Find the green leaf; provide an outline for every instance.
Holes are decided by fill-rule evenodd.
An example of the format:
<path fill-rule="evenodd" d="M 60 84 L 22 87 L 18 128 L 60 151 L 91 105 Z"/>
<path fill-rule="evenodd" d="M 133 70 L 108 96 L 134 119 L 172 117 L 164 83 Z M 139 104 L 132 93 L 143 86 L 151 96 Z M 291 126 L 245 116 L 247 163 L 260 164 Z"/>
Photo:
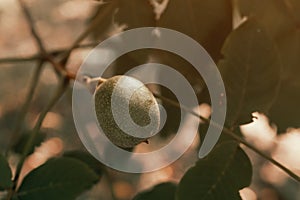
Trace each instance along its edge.
<path fill-rule="evenodd" d="M 3 155 L 0 154 L 0 191 L 2 191 L 11 188 L 13 184 L 11 178 L 12 180 L 12 173 L 8 163 L 6 159 Z"/>
<path fill-rule="evenodd" d="M 300 20 L 300 16 L 299 12 L 300 6 L 300 2 L 297 0 L 286 0 L 282 1 L 264 0 L 265 1 L 257 0 L 238 0 L 238 5 L 241 12 L 243 16 L 254 16 L 266 27 L 270 34 L 272 34 L 275 38 L 283 36 L 286 32 L 287 34 L 291 28 L 299 26 Z M 276 23 L 273 22 L 276 21 Z"/>
<path fill-rule="evenodd" d="M 278 47 L 283 67 L 281 75 L 281 88 L 275 102 L 270 111 L 270 119 L 278 125 L 279 132 L 284 132 L 289 127 L 300 127 L 300 120 L 298 116 L 298 108 L 300 105 L 300 96 L 299 92 L 300 86 L 298 75 L 300 72 L 300 59 L 299 55 L 300 47 L 300 35 L 299 31 L 300 17 L 300 12 L 298 12 L 300 8 L 300 1 L 296 0 L 275 1 L 271 0 L 239 0 L 239 6 L 243 15 L 256 17 L 259 22 L 266 29 L 268 33 L 273 39 Z"/>
<path fill-rule="evenodd" d="M 300 127 L 300 121 L 298 117 L 297 110 L 295 108 L 299 107 L 300 95 L 295 91 L 299 91 L 300 86 L 294 83 L 299 81 L 296 75 L 300 73 L 300 67 L 299 69 L 300 59 L 298 53 L 300 48 L 299 37 L 299 27 L 300 17 L 299 12 L 296 12 L 300 6 L 300 2 L 292 0 L 280 1 L 276 1 L 268 0 L 264 1 L 254 0 L 239 0 L 239 5 L 243 14 L 247 16 L 255 16 L 273 38 L 276 42 L 277 46 L 279 50 L 283 65 L 281 89 L 274 105 L 271 109 L 269 117 L 277 125 L 280 132 L 282 132 L 289 127 Z"/>
<path fill-rule="evenodd" d="M 153 10 L 153 6 L 151 5 L 149 0 L 129 0 L 131 1 L 125 0 L 111 0 L 113 1 L 117 1 L 117 10 L 115 18 L 115 21 L 120 24 L 126 24 L 128 28 L 129 29 L 141 27 L 144 27 L 155 26 L 155 15 Z"/>
<path fill-rule="evenodd" d="M 289 127 L 293 127 L 297 128 L 300 127 L 299 109 L 300 105 L 300 83 L 299 79 L 300 69 L 300 58 L 299 54 L 300 50 L 300 31 L 297 29 L 293 29 L 286 37 L 278 39 L 277 43 L 282 61 L 284 67 L 282 72 L 281 79 L 282 79 L 281 86 L 278 97 L 277 97 L 275 102 L 270 111 L 269 118 L 270 116 L 271 121 L 275 122 L 278 127 L 279 132 L 283 132 Z"/>
<path fill-rule="evenodd" d="M 249 159 L 245 152 L 234 142 L 226 142 L 219 145 L 210 153 L 208 157 L 198 161 L 195 166 L 190 169 L 184 176 L 179 184 L 177 192 L 177 200 L 193 200 L 197 199 L 206 200 L 230 200 L 241 199 L 239 195 L 239 190 L 250 185 L 252 176 L 252 167 Z"/>
<path fill-rule="evenodd" d="M 97 174 L 101 177 L 103 172 L 103 170 L 102 172 L 103 166 L 101 162 L 100 162 L 91 155 L 90 153 L 78 150 L 74 151 L 71 151 L 64 153 L 63 157 L 67 157 L 71 158 L 76 159 L 83 162 L 87 165 Z"/>
<path fill-rule="evenodd" d="M 169 182 L 165 183 L 162 183 L 155 186 L 151 189 L 147 191 L 140 193 L 133 198 L 133 200 L 157 200 L 155 199 L 162 200 L 175 200 L 175 194 L 177 186 L 176 184 Z"/>
<path fill-rule="evenodd" d="M 47 161 L 46 163 L 30 172 L 24 179 L 20 187 L 17 192 L 16 197 L 21 200 L 51 200 L 55 199 L 60 200 L 73 200 L 79 195 L 86 190 L 91 188 L 99 180 L 99 176 L 84 163 L 75 159 L 69 158 L 57 158 Z"/>
<path fill-rule="evenodd" d="M 285 83 L 284 83 L 281 88 L 279 95 L 270 112 L 269 116 L 272 122 L 275 122 L 278 128 L 278 131 L 282 133 L 286 131 L 287 128 L 291 127 L 295 128 L 299 128 L 300 126 L 299 110 L 300 104 L 300 86 L 296 86 L 291 84 Z"/>
<path fill-rule="evenodd" d="M 157 22 L 157 26 L 172 29 L 180 32 L 189 36 L 201 44 L 215 61 L 219 60 L 221 56 L 221 49 L 225 39 L 232 30 L 232 8 L 230 0 L 171 0 Z M 169 52 L 158 51 L 154 53 L 158 62 L 170 66 L 182 74 L 189 82 L 195 90 L 200 103 L 210 103 L 209 95 L 206 93 L 206 86 L 202 77 L 192 65 L 182 58 Z M 180 111 L 173 107 L 163 103 L 168 115 L 168 119 L 162 131 L 163 135 L 167 136 L 171 133 L 176 133 L 177 131 L 180 120 Z M 164 96 L 176 101 L 176 99 L 172 93 L 165 88 L 161 88 L 161 94 Z M 164 79 L 165 77 L 158 76 L 160 79 Z"/>
<path fill-rule="evenodd" d="M 264 1 L 258 0 L 238 0 L 238 4 L 240 9 L 243 16 L 253 17 L 254 16 L 262 25 L 273 38 L 281 37 L 283 35 L 289 31 L 295 24 L 288 13 L 288 12 L 285 1 L 281 1 L 265 0 Z"/>
<path fill-rule="evenodd" d="M 157 26 L 173 29 L 185 34 L 191 37 L 200 43 L 209 52 L 212 57 L 216 60 L 220 57 L 220 50 L 227 35 L 231 32 L 232 28 L 232 8 L 230 0 L 184 0 L 186 1 L 178 0 L 169 1 L 168 5 L 165 11 L 157 22 Z"/>
<path fill-rule="evenodd" d="M 154 27 L 156 24 L 155 18 L 154 9 L 149 0 L 111 0 L 113 1 L 117 1 L 117 11 L 114 17 L 115 23 L 122 24 L 126 25 L 126 30 L 135 28 L 144 27 Z M 124 74 L 124 70 L 119 68 L 121 66 L 129 71 L 132 67 L 137 65 L 130 65 L 135 63 L 136 60 L 137 64 L 144 64 L 148 58 L 149 54 L 149 50 L 141 50 L 137 51 L 130 52 L 123 56 L 123 61 L 119 62 L 119 66 L 116 68 L 118 75 L 122 70 Z M 142 40 L 143 37 L 136 39 Z"/>
<path fill-rule="evenodd" d="M 230 34 L 226 41 L 222 50 L 224 57 L 224 59 L 220 61 L 219 66 L 225 85 L 227 97 L 227 113 L 226 124 L 230 127 L 252 122 L 252 113 L 258 111 L 256 112 L 268 113 L 278 93 L 280 84 L 281 62 L 278 52 L 273 42 L 269 37 L 263 28 L 254 18 L 248 20 Z"/>

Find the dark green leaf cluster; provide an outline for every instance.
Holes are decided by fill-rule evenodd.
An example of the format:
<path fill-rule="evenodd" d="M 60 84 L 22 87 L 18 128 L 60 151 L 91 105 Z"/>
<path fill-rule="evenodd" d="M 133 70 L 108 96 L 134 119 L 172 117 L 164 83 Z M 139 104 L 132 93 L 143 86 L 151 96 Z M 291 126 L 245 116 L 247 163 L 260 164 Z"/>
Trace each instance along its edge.
<path fill-rule="evenodd" d="M 156 199 L 173 200 L 195 200 L 199 199 L 204 200 L 237 200 L 241 199 L 238 191 L 250 185 L 252 177 L 252 169 L 250 161 L 248 157 L 242 149 L 234 142 L 224 142 L 215 148 L 215 150 L 206 158 L 198 161 L 195 166 L 187 171 L 177 186 L 173 183 L 165 183 L 157 185 L 151 190 L 143 192 L 137 195 L 133 200 L 152 200 Z"/>
<path fill-rule="evenodd" d="M 73 152 L 68 152 L 62 157 L 50 159 L 45 163 L 32 171 L 26 175 L 21 184 L 12 198 L 16 200 L 38 200 L 42 199 L 51 200 L 55 199 L 72 200 L 90 188 L 99 181 L 102 175 L 102 165 L 88 153 L 81 151 L 71 151 Z M 12 189 L 13 186 L 11 170 L 6 160 L 3 156 L 0 156 L 0 190 L 7 190 Z"/>

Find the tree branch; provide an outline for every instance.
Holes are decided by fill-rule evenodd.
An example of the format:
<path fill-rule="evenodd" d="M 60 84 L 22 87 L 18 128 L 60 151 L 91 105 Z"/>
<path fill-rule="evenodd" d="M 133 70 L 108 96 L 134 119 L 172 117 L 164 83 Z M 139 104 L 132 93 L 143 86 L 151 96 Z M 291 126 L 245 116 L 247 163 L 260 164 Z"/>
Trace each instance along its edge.
<path fill-rule="evenodd" d="M 196 117 L 200 119 L 205 123 L 209 125 L 210 124 L 215 128 L 219 129 L 221 131 L 229 136 L 238 142 L 244 145 L 262 157 L 266 159 L 279 168 L 285 172 L 291 177 L 297 181 L 300 182 L 300 177 L 293 172 L 282 164 L 272 158 L 255 147 L 255 146 L 248 142 L 246 140 L 239 136 L 231 130 L 226 127 L 222 126 L 211 120 L 200 115 L 191 109 L 186 106 L 179 103 L 173 100 L 156 93 L 152 91 L 153 95 L 157 98 L 170 105 L 179 109 L 183 109 L 186 112 L 191 114 Z M 94 81 L 99 81 L 103 82 L 107 80 L 101 77 L 97 77 L 95 78 L 91 78 L 85 83 L 89 84 Z"/>
<path fill-rule="evenodd" d="M 5 63 L 14 63 L 32 61 L 39 60 L 43 59 L 43 56 L 39 53 L 37 54 L 32 55 L 25 57 L 16 57 L 0 58 L 0 64 Z M 94 41 L 96 42 L 92 42 L 80 45 L 76 45 L 73 50 L 76 49 L 81 49 L 93 47 L 97 46 L 101 41 Z M 70 50 L 67 48 L 63 48 L 54 50 L 48 52 L 48 54 L 55 57 L 56 56 L 60 54 L 66 53 L 66 52 Z"/>
<path fill-rule="evenodd" d="M 181 108 L 185 111 L 197 117 L 207 124 L 210 124 L 214 127 L 218 129 L 232 138 L 238 142 L 244 145 L 262 157 L 266 159 L 279 168 L 285 172 L 291 177 L 297 181 L 300 182 L 300 177 L 293 172 L 282 164 L 272 158 L 255 147 L 255 146 L 248 142 L 246 140 L 239 136 L 229 129 L 225 127 L 221 126 L 213 121 L 204 117 L 200 115 L 194 111 L 183 105 L 181 105 L 177 102 L 165 97 L 160 95 L 160 94 L 153 93 L 155 97 L 160 99 L 164 102 L 172 106 L 176 107 L 180 109 Z"/>
<path fill-rule="evenodd" d="M 113 2 L 106 3 L 105 6 L 107 6 L 99 16 L 92 21 L 89 25 L 72 44 L 68 51 L 66 51 L 62 57 L 61 62 L 63 64 L 65 64 L 69 57 L 73 49 L 81 42 L 96 28 L 98 28 L 99 24 L 101 24 L 102 21 L 105 20 L 105 16 L 106 16 L 111 13 L 112 13 L 115 8 L 115 3 L 116 5 L 117 1 L 111 1 Z"/>
<path fill-rule="evenodd" d="M 36 41 L 42 55 L 46 55 L 46 49 L 45 49 L 41 39 L 35 28 L 34 23 L 34 21 L 28 9 L 22 0 L 18 0 L 21 7 L 26 18 L 31 30 L 31 32 Z"/>
<path fill-rule="evenodd" d="M 69 83 L 69 79 L 65 77 L 62 77 L 58 86 L 48 104 L 40 114 L 38 119 L 25 146 L 20 160 L 17 166 L 15 176 L 13 180 L 14 184 L 12 192 L 13 193 L 16 191 L 17 184 L 20 177 L 20 174 L 25 161 L 27 155 L 34 144 L 35 139 L 37 136 L 44 120 L 47 114 L 61 97 L 64 93 Z M 13 197 L 13 194 L 8 194 L 10 195 L 9 196 Z"/>
<path fill-rule="evenodd" d="M 23 124 L 23 122 L 27 113 L 29 109 L 30 103 L 34 95 L 42 70 L 44 62 L 45 61 L 41 60 L 36 67 L 33 74 L 32 78 L 27 95 L 24 103 L 18 116 L 16 123 L 15 128 L 9 140 L 9 144 L 7 148 L 6 153 L 6 155 L 11 147 L 12 147 L 13 143 L 19 135 L 22 130 Z"/>

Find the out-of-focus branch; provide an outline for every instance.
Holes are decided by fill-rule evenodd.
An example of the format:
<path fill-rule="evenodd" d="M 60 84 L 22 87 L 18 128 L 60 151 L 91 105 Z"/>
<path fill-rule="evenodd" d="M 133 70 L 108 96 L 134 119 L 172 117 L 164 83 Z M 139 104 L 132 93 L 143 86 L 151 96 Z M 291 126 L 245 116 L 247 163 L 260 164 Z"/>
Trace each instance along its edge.
<path fill-rule="evenodd" d="M 106 7 L 100 15 L 91 22 L 88 26 L 79 36 L 73 43 L 69 49 L 62 55 L 61 63 L 65 64 L 69 57 L 72 51 L 81 42 L 94 30 L 97 28 L 98 28 L 99 24 L 105 20 L 105 17 L 114 11 L 116 5 L 118 1 L 112 1 L 110 2 L 105 4 Z"/>
<path fill-rule="evenodd" d="M 59 79 L 61 79 L 61 83 L 59 84 L 57 89 L 53 96 L 50 100 L 48 104 L 43 110 L 40 114 L 35 126 L 32 131 L 23 151 L 19 162 L 17 166 L 15 175 L 13 181 L 13 188 L 9 192 L 6 199 L 11 199 L 16 191 L 17 184 L 27 155 L 32 147 L 35 140 L 38 134 L 44 120 L 47 114 L 60 98 L 64 93 L 66 89 L 69 84 L 70 79 L 74 79 L 75 75 L 67 72 L 61 64 L 55 61 L 53 56 L 48 54 L 45 49 L 39 36 L 35 29 L 33 20 L 28 9 L 26 7 L 22 0 L 19 0 L 20 5 L 26 17 L 27 21 L 30 26 L 32 34 L 35 39 L 40 50 L 40 54 L 42 58 L 41 63 L 45 60 L 49 61 L 53 66 L 56 72 L 63 76 Z M 25 110 L 27 110 L 30 103 L 32 99 L 33 92 L 37 84 L 38 79 L 40 75 L 40 71 L 43 64 L 40 64 L 34 75 L 33 84 L 30 90 L 31 93 L 28 96 L 23 108 Z M 20 117 L 24 119 L 25 113 Z M 18 131 L 21 129 L 19 128 L 16 130 Z"/>
<path fill-rule="evenodd" d="M 47 52 L 39 35 L 35 28 L 33 19 L 28 9 L 22 0 L 19 0 L 19 3 L 25 16 L 29 26 L 30 26 L 31 32 L 39 48 L 40 52 L 36 55 L 32 56 L 28 58 L 18 58 L 14 59 L 12 58 L 2 59 L 2 62 L 6 62 L 9 61 L 13 62 L 20 61 L 26 61 L 31 60 L 40 59 L 41 64 L 39 64 L 34 74 L 30 88 L 30 90 L 22 109 L 22 113 L 19 120 L 18 124 L 22 124 L 29 105 L 32 99 L 41 71 L 44 61 L 47 61 L 51 63 L 56 73 L 60 75 L 61 82 L 58 86 L 56 91 L 46 107 L 41 112 L 33 130 L 30 135 L 29 139 L 26 144 L 19 162 L 17 166 L 15 175 L 13 181 L 13 188 L 8 192 L 7 199 L 10 200 L 13 196 L 16 191 L 17 186 L 20 176 L 26 157 L 33 145 L 34 141 L 38 134 L 44 120 L 47 114 L 51 109 L 58 101 L 65 91 L 71 80 L 76 78 L 76 74 L 72 73 L 65 69 L 65 65 L 73 49 L 77 48 L 80 42 L 92 32 L 97 26 L 99 22 L 99 18 L 91 23 L 88 27 L 78 38 L 72 45 L 69 49 L 63 50 L 64 54 L 62 56 L 61 62 L 57 62 L 53 54 L 58 52 L 52 52 L 52 54 Z M 100 19 L 109 14 L 114 8 L 115 1 L 113 1 L 103 13 Z M 17 125 L 16 132 L 17 134 L 21 129 L 21 125 Z"/>
<path fill-rule="evenodd" d="M 65 69 L 65 65 L 73 49 L 78 48 L 79 44 L 98 24 L 98 20 L 93 22 L 79 37 L 72 45 L 69 49 L 61 51 L 65 53 L 62 57 L 62 61 L 57 63 L 53 54 L 58 52 L 48 53 L 43 45 L 42 41 L 34 26 L 34 22 L 30 13 L 23 1 L 19 0 L 19 3 L 25 15 L 33 36 L 40 50 L 39 54 L 33 56 L 29 58 L 17 59 L 3 59 L 2 62 L 10 61 L 23 60 L 21 61 L 28 60 L 40 59 L 41 63 L 38 67 L 34 74 L 31 86 L 29 95 L 28 95 L 23 107 L 19 122 L 18 123 L 22 124 L 29 105 L 32 99 L 33 94 L 39 78 L 42 66 L 42 65 L 45 60 L 51 63 L 55 71 L 60 75 L 61 82 L 58 87 L 55 93 L 47 105 L 40 114 L 35 126 L 32 131 L 23 151 L 19 162 L 17 166 L 15 176 L 13 180 L 14 184 L 12 190 L 10 190 L 7 196 L 7 199 L 11 199 L 16 191 L 17 184 L 26 158 L 29 151 L 32 147 L 34 141 L 38 134 L 44 120 L 47 114 L 60 98 L 64 93 L 71 80 L 76 78 L 76 74 L 72 73 Z M 110 10 L 113 9 L 112 3 L 107 10 L 104 13 L 104 15 L 109 14 Z M 17 128 L 16 131 L 17 133 L 22 128 Z M 18 127 L 22 127 L 19 124 Z"/>
<path fill-rule="evenodd" d="M 47 113 L 63 93 L 65 88 L 65 82 L 69 82 L 70 79 L 75 79 L 76 75 L 72 73 L 65 69 L 65 65 L 73 49 L 96 28 L 100 21 L 104 19 L 104 17 L 115 9 L 115 3 L 118 1 L 114 1 L 108 4 L 106 9 L 103 11 L 102 15 L 92 22 L 87 28 L 74 42 L 68 50 L 66 50 L 62 56 L 61 62 L 56 62 L 53 56 L 49 54 L 47 54 L 39 37 L 36 31 L 35 31 L 33 22 L 29 12 L 21 0 L 19 0 L 20 3 L 27 18 L 28 22 L 31 26 L 31 30 L 33 35 L 36 39 L 41 51 L 41 56 L 42 56 L 53 65 L 54 69 L 62 75 L 63 75 L 64 84 L 58 88 L 58 92 L 57 93 L 49 104 L 41 114 L 39 119 L 34 129 L 31 139 L 26 145 L 24 153 L 26 153 L 26 149 L 30 147 L 32 142 L 41 126 L 43 120 Z M 175 107 L 180 108 L 204 121 L 206 124 L 210 124 L 221 131 L 237 141 L 238 142 L 244 145 L 269 161 L 284 171 L 293 178 L 299 182 L 300 182 L 300 177 L 294 173 L 289 169 L 280 163 L 264 153 L 251 144 L 249 143 L 229 129 L 218 124 L 202 116 L 186 107 L 181 105 L 174 101 L 158 94 L 154 94 L 155 97 L 160 99 L 165 102 Z M 18 176 L 22 168 L 26 155 L 22 157 L 17 169 L 15 180 L 18 180 Z M 103 78 L 102 81 L 106 81 Z"/>
<path fill-rule="evenodd" d="M 38 54 L 31 55 L 26 57 L 16 57 L 0 58 L 0 64 L 5 63 L 14 63 L 32 61 L 39 60 L 43 59 L 43 54 L 42 56 L 39 52 Z M 76 45 L 73 50 L 76 49 L 81 49 L 94 47 L 98 45 L 101 41 L 94 41 L 96 42 L 85 43 L 87 44 Z M 67 48 L 63 48 L 54 50 L 48 52 L 48 54 L 54 57 L 55 57 L 58 55 L 65 53 L 70 50 Z"/>
<path fill-rule="evenodd" d="M 300 177 L 293 172 L 288 168 L 274 159 L 269 156 L 241 137 L 228 128 L 224 126 L 222 126 L 215 122 L 198 114 L 198 113 L 189 108 L 184 105 L 182 105 L 175 101 L 159 94 L 154 92 L 152 92 L 155 97 L 168 104 L 179 109 L 183 109 L 184 111 L 193 115 L 203 121 L 204 123 L 209 124 L 218 129 L 223 133 L 229 136 L 233 139 L 242 144 L 270 162 L 285 172 L 291 177 L 297 181 L 300 182 Z M 99 81 L 104 82 L 107 80 L 101 77 L 97 77 L 95 78 L 91 78 L 86 81 L 87 85 L 94 81 L 98 82 Z"/>
<path fill-rule="evenodd" d="M 46 50 L 39 35 L 36 30 L 34 25 L 34 21 L 28 9 L 22 0 L 19 0 L 19 3 L 26 18 L 31 30 L 31 32 L 36 41 L 42 55 L 46 55 Z"/>
<path fill-rule="evenodd" d="M 45 48 L 42 43 L 42 41 L 40 37 L 35 28 L 33 20 L 31 15 L 28 9 L 22 0 L 19 0 L 20 5 L 26 17 L 27 21 L 30 26 L 32 34 L 36 41 L 39 47 L 40 51 L 40 55 L 46 60 L 51 63 L 55 70 L 57 74 L 63 75 L 63 77 L 66 77 L 70 79 L 73 79 L 77 76 L 65 70 L 65 66 L 64 66 L 60 63 L 55 61 L 55 59 L 52 55 L 48 54 Z M 75 46 L 77 45 L 76 43 Z M 70 51 L 69 49 L 68 51 Z"/>
<path fill-rule="evenodd" d="M 44 62 L 45 61 L 41 60 L 36 67 L 33 74 L 29 88 L 25 101 L 21 109 L 16 122 L 15 128 L 9 140 L 9 144 L 7 148 L 6 153 L 7 154 L 9 150 L 12 146 L 18 136 L 19 136 L 23 126 L 25 117 L 29 109 L 30 103 L 33 98 L 36 88 L 38 84 L 39 78 L 41 74 Z"/>
<path fill-rule="evenodd" d="M 181 105 L 177 102 L 170 99 L 159 94 L 153 93 L 155 97 L 172 106 L 176 107 L 180 109 L 181 108 L 185 111 L 189 113 L 202 120 L 204 123 L 209 124 L 218 129 L 238 142 L 242 144 L 270 162 L 282 170 L 298 182 L 300 182 L 300 177 L 285 166 L 269 156 L 244 139 L 233 132 L 233 131 L 226 127 L 222 126 L 211 120 L 200 115 L 194 111 L 183 105 Z"/>
<path fill-rule="evenodd" d="M 38 54 L 34 54 L 36 55 L 32 55 L 27 57 L 14 57 L 0 58 L 0 64 L 5 63 L 17 63 L 22 62 L 33 61 L 37 60 L 42 59 L 42 55 Z"/>
<path fill-rule="evenodd" d="M 76 74 L 69 71 L 64 68 L 66 67 L 59 62 L 56 62 L 53 56 L 49 55 L 45 55 L 47 56 L 45 57 L 47 61 L 51 63 L 54 68 L 55 71 L 64 77 L 68 78 L 69 79 L 74 79 L 76 78 Z"/>
<path fill-rule="evenodd" d="M 38 119 L 27 143 L 26 144 L 22 153 L 22 155 L 18 164 L 17 167 L 14 179 L 14 184 L 13 189 L 9 195 L 11 197 L 12 197 L 14 192 L 15 192 L 18 181 L 19 180 L 21 171 L 25 161 L 27 155 L 34 144 L 35 139 L 38 134 L 43 122 L 47 114 L 58 101 L 64 93 L 67 88 L 69 84 L 69 79 L 65 77 L 62 77 L 56 91 L 55 92 L 47 105 L 40 114 Z"/>

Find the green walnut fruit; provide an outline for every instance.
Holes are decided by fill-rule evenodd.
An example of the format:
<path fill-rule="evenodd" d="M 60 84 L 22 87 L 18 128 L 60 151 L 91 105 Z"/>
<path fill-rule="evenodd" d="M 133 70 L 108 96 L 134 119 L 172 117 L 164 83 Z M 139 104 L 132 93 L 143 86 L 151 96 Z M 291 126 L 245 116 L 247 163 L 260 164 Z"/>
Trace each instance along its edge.
<path fill-rule="evenodd" d="M 160 115 L 158 103 L 153 95 L 145 85 L 137 79 L 127 76 L 115 76 L 109 79 L 97 86 L 94 96 L 95 110 L 99 124 L 104 133 L 111 142 L 122 148 L 131 148 L 142 142 L 145 142 L 150 137 L 158 131 L 160 122 Z M 131 120 L 140 129 L 136 130 L 131 129 L 127 120 Z M 115 120 L 117 116 L 118 120 Z M 130 112 L 125 112 L 126 110 Z"/>

